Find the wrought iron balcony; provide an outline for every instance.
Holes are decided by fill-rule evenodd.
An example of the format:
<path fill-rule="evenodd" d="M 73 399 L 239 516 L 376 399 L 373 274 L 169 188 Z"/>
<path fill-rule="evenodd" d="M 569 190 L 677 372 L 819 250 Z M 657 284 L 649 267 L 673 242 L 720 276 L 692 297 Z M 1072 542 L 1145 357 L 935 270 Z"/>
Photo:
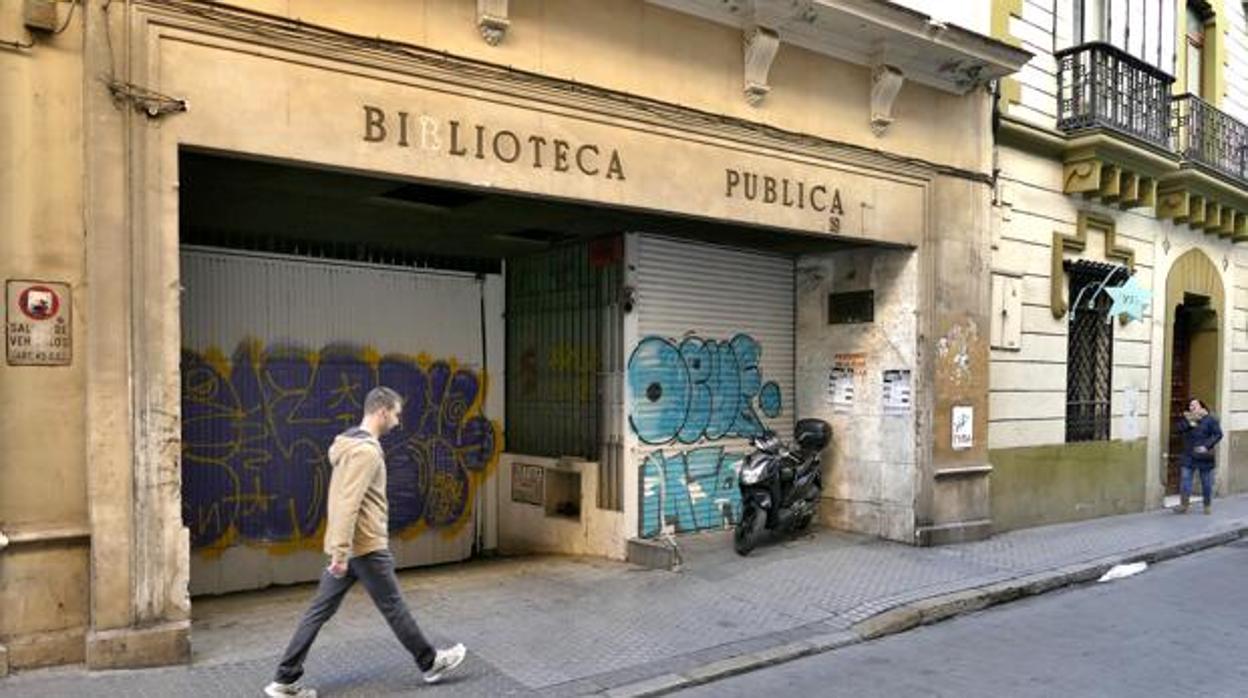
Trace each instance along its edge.
<path fill-rule="evenodd" d="M 1173 77 L 1113 46 L 1103 43 L 1089 43 L 1059 51 L 1054 54 L 1058 67 L 1058 128 L 1065 132 L 1102 128 L 1119 132 L 1168 150 L 1170 146 L 1171 106 L 1170 94 Z"/>
<path fill-rule="evenodd" d="M 1213 107 L 1194 95 L 1187 94 L 1174 98 L 1174 132 L 1176 149 L 1183 159 L 1203 165 L 1244 182 L 1248 182 L 1248 126 Z"/>

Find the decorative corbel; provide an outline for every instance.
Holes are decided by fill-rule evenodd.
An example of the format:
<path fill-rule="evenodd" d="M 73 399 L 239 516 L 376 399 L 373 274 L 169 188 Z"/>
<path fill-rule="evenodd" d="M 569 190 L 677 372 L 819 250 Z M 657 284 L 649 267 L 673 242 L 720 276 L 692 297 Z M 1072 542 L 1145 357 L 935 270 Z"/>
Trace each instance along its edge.
<path fill-rule="evenodd" d="M 904 82 L 904 75 L 900 69 L 894 66 L 885 64 L 878 64 L 873 71 L 870 99 L 871 115 L 871 128 L 877 137 L 882 136 L 888 127 L 893 122 L 892 109 L 896 98 Z"/>
<path fill-rule="evenodd" d="M 760 26 L 756 26 L 746 31 L 744 38 L 744 93 L 747 100 L 752 106 L 757 106 L 769 92 L 768 76 L 770 68 L 778 51 L 780 41 L 776 31 Z"/>
<path fill-rule="evenodd" d="M 510 23 L 508 17 L 508 0 L 477 0 L 477 25 L 482 37 L 490 46 L 497 46 L 503 39 Z"/>

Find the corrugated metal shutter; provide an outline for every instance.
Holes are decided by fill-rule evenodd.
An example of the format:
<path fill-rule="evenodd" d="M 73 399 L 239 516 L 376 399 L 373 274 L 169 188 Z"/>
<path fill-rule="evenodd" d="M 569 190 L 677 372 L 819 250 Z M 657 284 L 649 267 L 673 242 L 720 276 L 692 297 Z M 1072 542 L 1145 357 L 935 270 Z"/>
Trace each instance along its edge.
<path fill-rule="evenodd" d="M 638 342 L 631 350 L 627 369 L 630 401 L 629 426 L 640 447 L 634 456 L 640 468 L 641 534 L 656 535 L 666 526 L 682 531 L 720 527 L 733 520 L 740 505 L 734 474 L 751 436 L 768 426 L 787 439 L 792 435 L 795 364 L 794 263 L 792 257 L 644 235 L 637 240 L 637 282 Z"/>
<path fill-rule="evenodd" d="M 182 311 L 183 511 L 193 544 L 191 593 L 215 593 L 318 578 L 324 559 L 320 551 L 330 467 L 324 453 L 335 436 L 359 421 L 365 393 L 379 383 L 392 387 L 406 398 L 402 428 L 385 438 L 393 552 L 401 566 L 457 561 L 472 555 L 479 485 L 501 447 L 501 429 L 489 418 L 501 416 L 501 400 L 485 401 L 486 337 L 502 338 L 502 283 L 465 274 L 188 248 L 181 254 Z M 490 390 L 502 391 L 500 380 Z"/>

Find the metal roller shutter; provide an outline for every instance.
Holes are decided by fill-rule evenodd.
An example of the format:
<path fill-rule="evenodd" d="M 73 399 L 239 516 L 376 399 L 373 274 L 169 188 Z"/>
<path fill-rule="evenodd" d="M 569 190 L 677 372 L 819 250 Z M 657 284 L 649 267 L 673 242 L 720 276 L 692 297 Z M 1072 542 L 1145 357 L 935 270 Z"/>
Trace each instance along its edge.
<path fill-rule="evenodd" d="M 503 387 L 496 377 L 486 397 L 484 341 L 502 338 L 502 282 L 498 277 L 222 251 L 184 247 L 181 257 L 182 307 L 182 422 L 183 520 L 190 530 L 192 549 L 191 593 L 215 593 L 316 579 L 325 563 L 321 548 L 330 470 L 325 451 L 335 436 L 359 421 L 365 393 L 379 383 L 393 388 L 406 398 L 402 427 L 382 440 L 386 448 L 392 549 L 400 567 L 463 560 L 472 554 L 481 487 L 501 449 L 501 401 L 493 395 Z"/>
<path fill-rule="evenodd" d="M 750 437 L 769 427 L 787 439 L 792 435 L 795 363 L 794 262 L 792 257 L 644 235 L 637 240 L 637 272 L 638 340 L 628 357 L 629 427 L 635 440 L 634 461 L 640 465 L 640 535 L 655 536 L 666 528 L 679 532 L 721 527 L 734 520 L 740 505 L 735 476 Z"/>

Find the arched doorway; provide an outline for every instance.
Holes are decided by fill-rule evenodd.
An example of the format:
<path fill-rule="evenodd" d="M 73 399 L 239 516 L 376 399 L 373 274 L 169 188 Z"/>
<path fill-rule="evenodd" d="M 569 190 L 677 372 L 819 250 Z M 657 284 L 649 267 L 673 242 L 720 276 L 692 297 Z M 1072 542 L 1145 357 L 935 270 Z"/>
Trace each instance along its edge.
<path fill-rule="evenodd" d="M 1209 406 L 1211 411 L 1217 413 L 1220 407 L 1221 377 L 1221 326 L 1225 313 L 1224 291 L 1220 274 L 1211 259 L 1200 250 L 1190 250 L 1178 258 L 1171 268 L 1167 278 L 1164 310 L 1166 314 L 1164 405 L 1162 442 L 1167 452 L 1164 480 L 1167 494 L 1177 493 L 1179 484 L 1179 458 L 1182 451 L 1181 437 L 1173 427 L 1182 414 L 1191 397 L 1201 397 Z"/>

